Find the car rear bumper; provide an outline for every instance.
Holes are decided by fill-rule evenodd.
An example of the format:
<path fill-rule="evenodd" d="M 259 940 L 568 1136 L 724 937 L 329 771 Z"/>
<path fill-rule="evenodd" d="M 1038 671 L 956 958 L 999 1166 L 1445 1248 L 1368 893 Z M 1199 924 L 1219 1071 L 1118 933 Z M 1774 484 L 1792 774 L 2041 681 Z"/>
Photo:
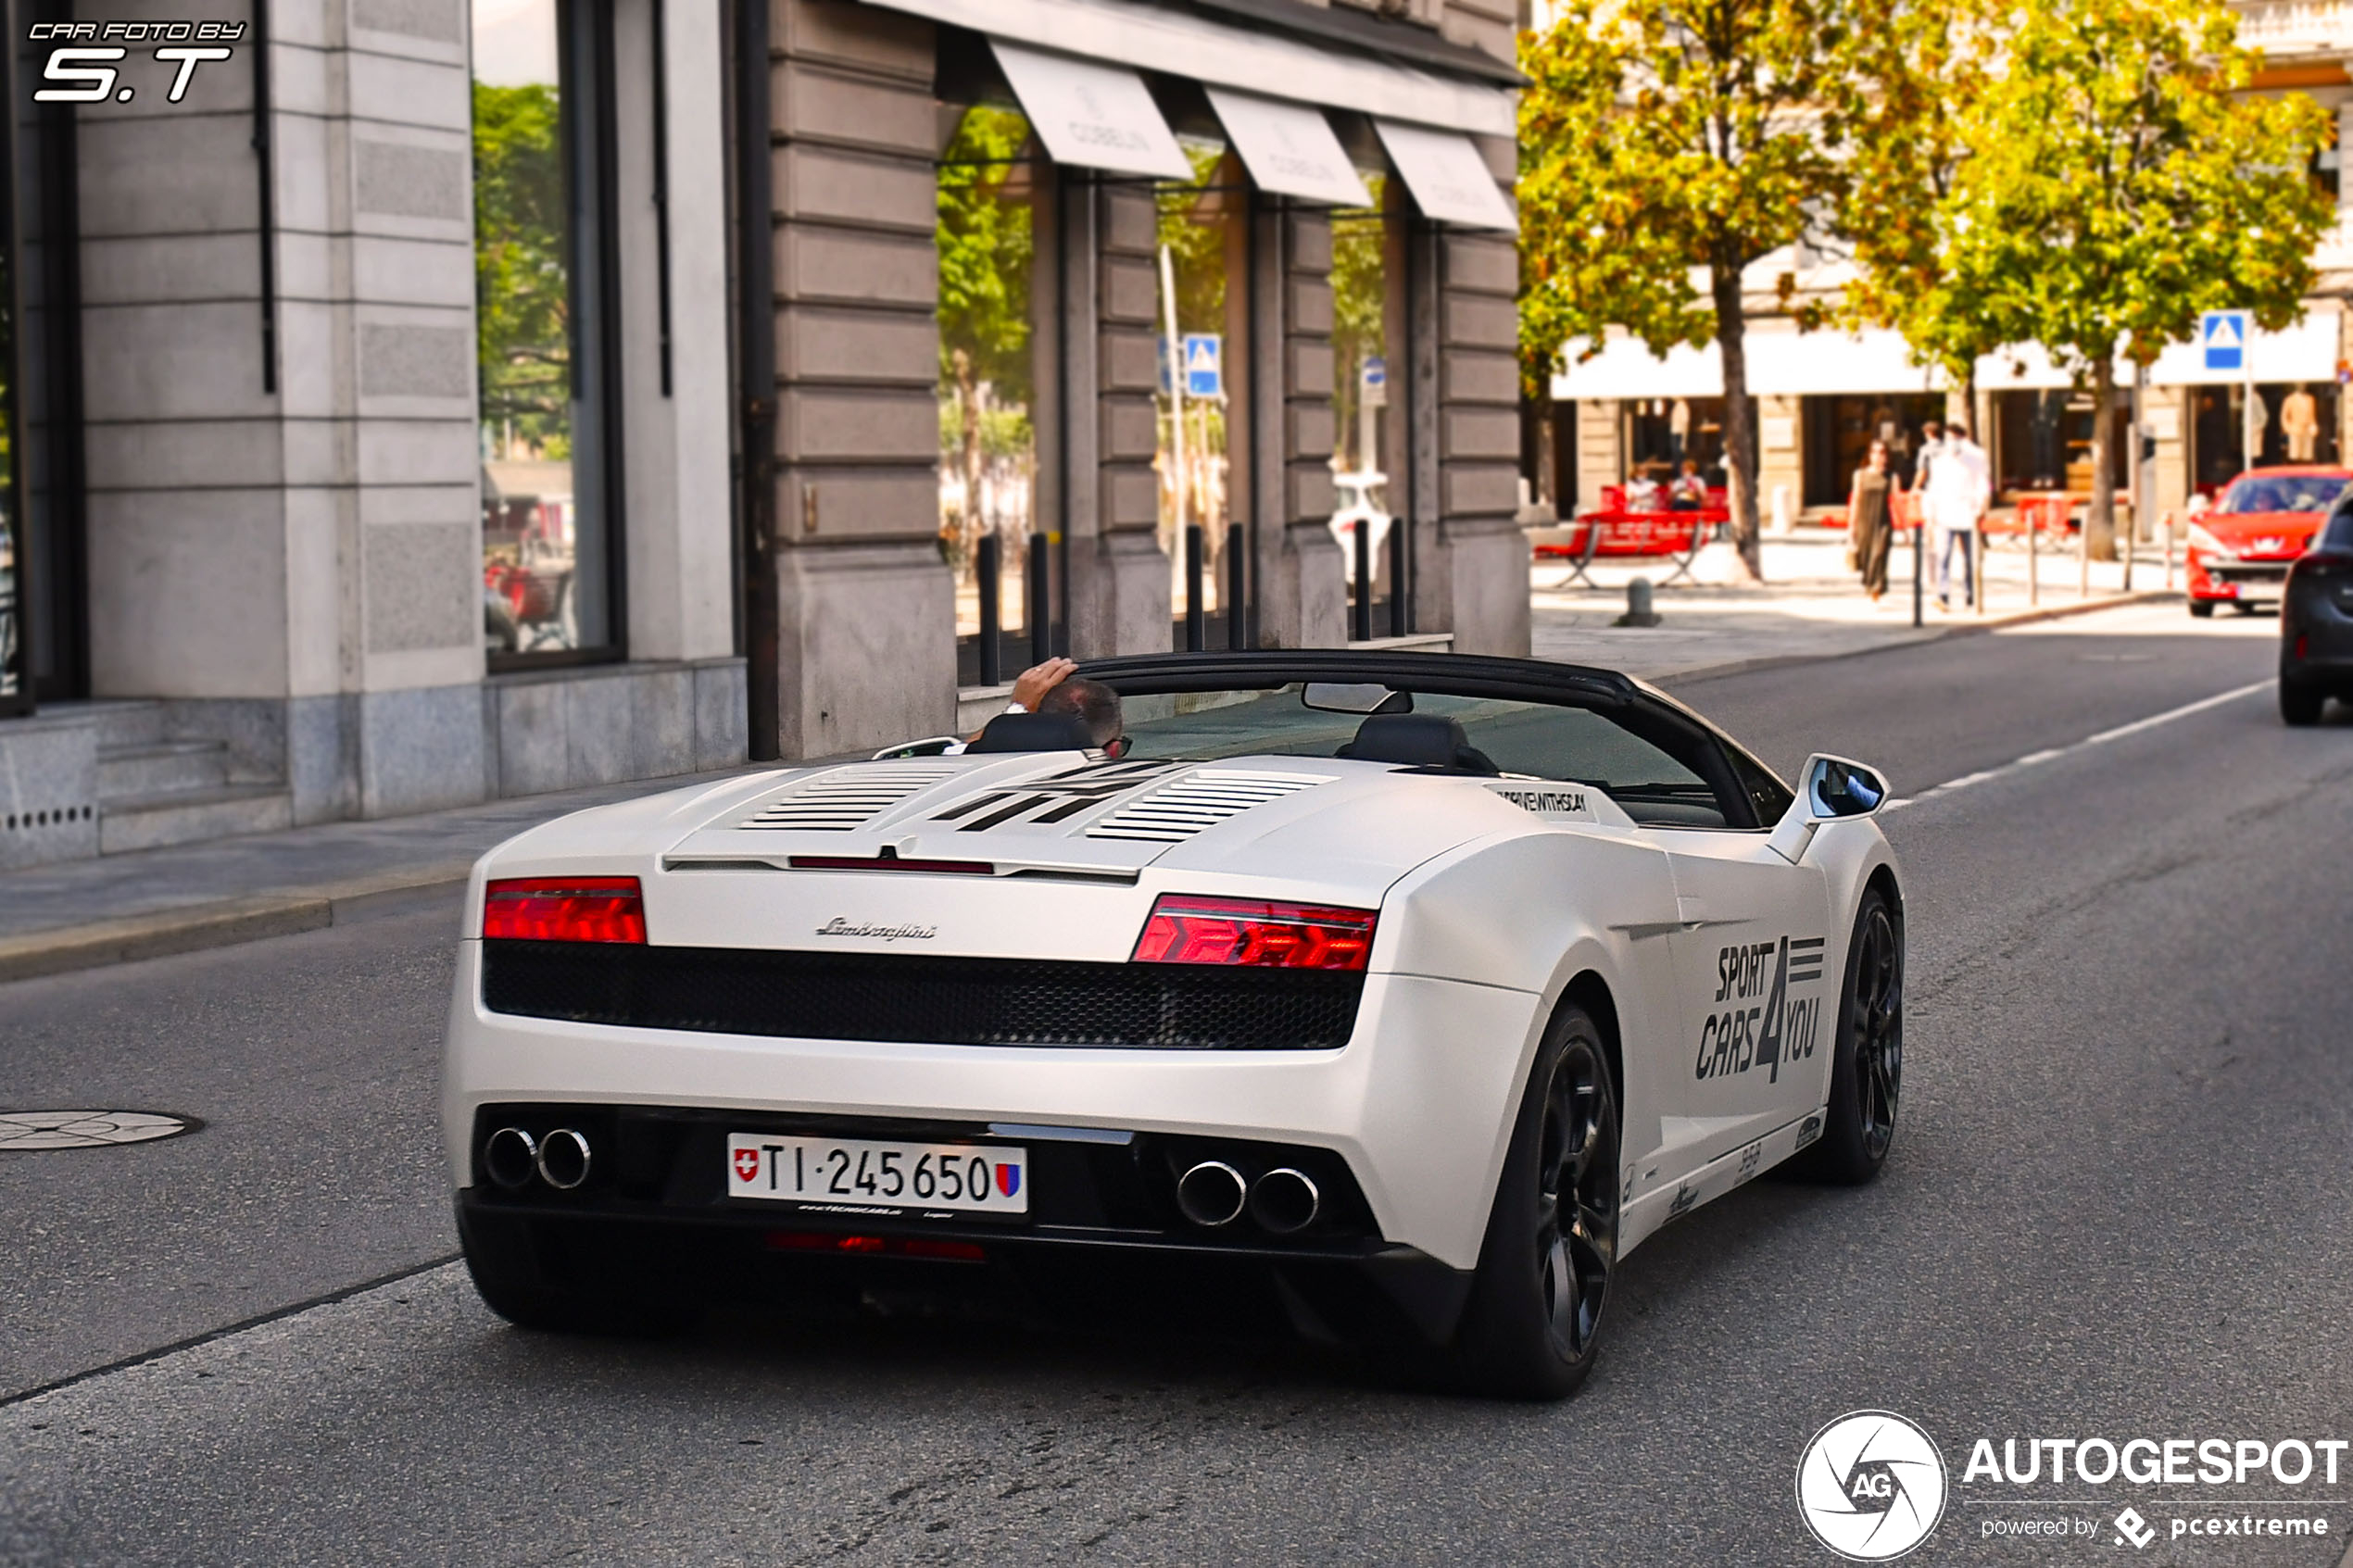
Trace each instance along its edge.
<path fill-rule="evenodd" d="M 481 1004 L 481 942 L 461 942 L 443 1077 L 444 1134 L 453 1188 L 473 1188 L 477 1115 L 485 1105 L 548 1103 L 786 1116 L 846 1117 L 981 1127 L 1003 1123 L 1112 1130 L 1144 1136 L 1312 1146 L 1342 1161 L 1369 1210 L 1371 1235 L 1459 1270 L 1475 1267 L 1513 1113 L 1542 1020 L 1535 994 L 1404 975 L 1369 975 L 1348 1045 L 1328 1050 L 1222 1050 L 925 1045 L 753 1036 L 590 1024 L 490 1012 Z"/>

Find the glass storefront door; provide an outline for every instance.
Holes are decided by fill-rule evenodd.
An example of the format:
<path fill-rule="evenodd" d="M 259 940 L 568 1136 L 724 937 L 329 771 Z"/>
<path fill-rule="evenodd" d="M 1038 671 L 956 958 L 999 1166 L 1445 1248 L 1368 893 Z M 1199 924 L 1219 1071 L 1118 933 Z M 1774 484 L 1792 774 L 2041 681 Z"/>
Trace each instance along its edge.
<path fill-rule="evenodd" d="M 1246 298 L 1249 194 L 1239 161 L 1220 141 L 1187 135 L 1179 140 L 1195 171 L 1193 181 L 1157 187 L 1160 371 L 1156 406 L 1159 541 L 1170 562 L 1174 646 L 1189 649 L 1197 628 L 1202 647 L 1227 647 L 1232 552 L 1247 537 L 1236 495 L 1236 476 L 1247 473 L 1247 421 L 1235 416 L 1249 406 L 1241 382 L 1249 364 Z M 1190 552 L 1200 553 L 1197 602 Z"/>

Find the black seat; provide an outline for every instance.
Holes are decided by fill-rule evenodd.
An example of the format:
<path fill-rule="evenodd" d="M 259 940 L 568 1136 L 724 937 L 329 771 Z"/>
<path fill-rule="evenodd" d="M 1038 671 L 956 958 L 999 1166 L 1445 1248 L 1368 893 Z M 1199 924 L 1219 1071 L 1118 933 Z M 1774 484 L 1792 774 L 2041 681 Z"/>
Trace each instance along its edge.
<path fill-rule="evenodd" d="M 1448 772 L 1496 777 L 1501 771 L 1485 754 L 1470 745 L 1462 723 L 1453 718 L 1439 715 L 1378 713 L 1364 719 L 1353 741 L 1336 753 L 1340 758 L 1389 763 Z"/>
<path fill-rule="evenodd" d="M 1014 753 L 1094 749 L 1094 743 L 1085 720 L 1072 713 L 1007 713 L 990 719 L 977 738 L 967 746 L 967 753 Z"/>

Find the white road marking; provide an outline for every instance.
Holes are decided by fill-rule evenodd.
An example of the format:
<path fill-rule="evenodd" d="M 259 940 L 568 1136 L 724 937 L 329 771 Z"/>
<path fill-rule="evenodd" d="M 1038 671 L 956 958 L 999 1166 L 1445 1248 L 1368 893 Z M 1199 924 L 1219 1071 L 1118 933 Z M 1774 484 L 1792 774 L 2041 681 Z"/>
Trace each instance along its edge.
<path fill-rule="evenodd" d="M 1901 797 L 1889 802 L 1883 809 L 1889 811 L 1940 797 L 2097 746 L 2128 737 L 2275 686 L 2275 680 L 2266 679 L 2093 734 L 2068 746 L 2032 752 L 2005 764 L 1949 780 L 1910 797 Z"/>

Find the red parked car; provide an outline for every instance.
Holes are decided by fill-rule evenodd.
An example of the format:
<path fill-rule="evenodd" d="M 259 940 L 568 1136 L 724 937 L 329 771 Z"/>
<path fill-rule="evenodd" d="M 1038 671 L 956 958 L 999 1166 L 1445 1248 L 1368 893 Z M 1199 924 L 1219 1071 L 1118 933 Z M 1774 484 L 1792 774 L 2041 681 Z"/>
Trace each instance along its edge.
<path fill-rule="evenodd" d="M 2290 565 L 2306 551 L 2313 534 L 2353 477 L 2353 468 L 2298 466 L 2253 470 L 2233 482 L 2216 505 L 2193 516 L 2188 531 L 2187 588 L 2190 611 L 2195 617 L 2211 617 L 2217 604 L 2233 603 L 2246 609 L 2254 602 L 2280 599 Z"/>

